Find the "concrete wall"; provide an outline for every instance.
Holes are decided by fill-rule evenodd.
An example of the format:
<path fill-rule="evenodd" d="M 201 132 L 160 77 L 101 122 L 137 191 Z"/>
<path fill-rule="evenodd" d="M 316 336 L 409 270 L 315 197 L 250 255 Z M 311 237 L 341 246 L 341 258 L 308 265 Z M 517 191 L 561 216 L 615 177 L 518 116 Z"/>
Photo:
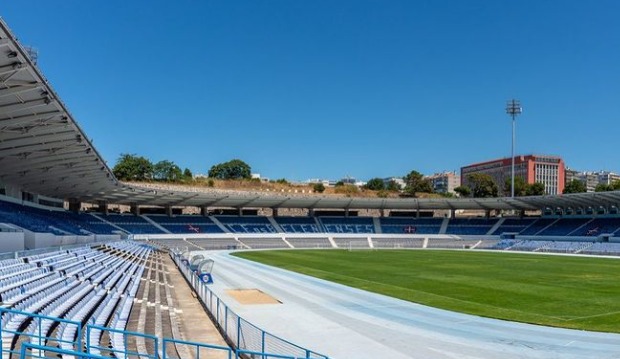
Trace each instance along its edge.
<path fill-rule="evenodd" d="M 120 240 L 120 235 L 101 235 L 83 236 L 73 235 L 59 236 L 48 233 L 36 233 L 28 231 L 24 231 L 24 241 L 25 249 L 34 249 L 81 244 L 85 244 L 92 243 L 96 241 L 103 241 Z"/>
<path fill-rule="evenodd" d="M 0 253 L 21 251 L 25 249 L 25 241 L 23 232 L 0 232 Z"/>
<path fill-rule="evenodd" d="M 120 240 L 122 236 L 118 235 L 95 235 L 94 241 L 97 242 L 109 241 L 113 241 Z"/>

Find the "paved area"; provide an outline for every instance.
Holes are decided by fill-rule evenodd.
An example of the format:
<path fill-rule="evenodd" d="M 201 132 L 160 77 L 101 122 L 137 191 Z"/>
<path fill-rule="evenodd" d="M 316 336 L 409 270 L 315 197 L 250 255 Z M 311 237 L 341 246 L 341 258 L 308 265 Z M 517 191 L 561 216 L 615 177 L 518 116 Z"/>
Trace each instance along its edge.
<path fill-rule="evenodd" d="M 235 311 L 249 321 L 272 333 L 299 345 L 329 356 L 334 359 L 361 358 L 479 359 L 522 359 L 526 358 L 545 359 L 605 359 L 620 358 L 620 335 L 552 328 L 484 318 L 436 309 L 356 289 L 298 274 L 233 257 L 226 252 L 207 252 L 207 256 L 215 260 L 213 291 Z M 279 300 L 282 304 L 242 305 L 226 294 L 226 289 L 252 289 L 259 289 Z"/>
<path fill-rule="evenodd" d="M 227 347 L 226 343 L 206 313 L 199 301 L 170 257 L 166 254 L 164 257 L 164 264 L 170 277 L 170 281 L 178 315 L 182 318 L 179 330 L 183 333 L 183 340 L 194 342 L 213 344 Z M 192 358 L 202 358 L 225 359 L 229 357 L 222 351 L 205 349 L 201 349 L 198 356 L 196 352 L 196 347 L 179 345 L 179 346 L 187 351 Z M 187 359 L 187 354 L 178 353 L 182 359 Z"/>

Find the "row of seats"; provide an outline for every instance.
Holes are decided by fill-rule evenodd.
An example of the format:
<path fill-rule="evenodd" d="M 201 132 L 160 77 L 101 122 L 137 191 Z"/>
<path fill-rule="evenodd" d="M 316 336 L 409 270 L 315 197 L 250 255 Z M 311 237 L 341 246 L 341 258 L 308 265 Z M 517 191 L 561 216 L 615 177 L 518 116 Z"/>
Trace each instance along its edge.
<path fill-rule="evenodd" d="M 60 210 L 47 210 L 0 200 L 0 223 L 10 223 L 35 232 L 46 232 L 60 235 L 67 234 L 85 235 L 92 234 L 109 234 L 123 232 L 134 234 L 160 234 L 166 231 L 172 233 L 222 233 L 224 227 L 228 232 L 239 233 L 274 233 L 283 231 L 289 233 L 375 233 L 380 228 L 381 233 L 422 234 L 440 234 L 444 218 L 385 217 L 376 219 L 379 227 L 375 227 L 375 219 L 368 217 L 302 217 L 280 216 L 273 217 L 273 223 L 269 218 L 262 216 L 225 216 L 221 215 L 210 217 L 195 215 L 182 215 L 176 216 L 154 215 L 137 216 L 130 214 L 100 214 L 96 216 L 85 213 L 76 213 Z M 600 234 L 620 232 L 620 218 L 548 218 L 507 218 L 502 220 L 497 218 L 450 218 L 444 234 L 471 235 L 499 234 L 509 232 L 518 233 L 522 235 L 557 236 L 596 236 Z"/>
<path fill-rule="evenodd" d="M 407 238 L 371 237 L 370 241 L 366 238 L 353 237 L 349 238 L 343 237 L 333 237 L 333 242 L 339 248 L 371 248 L 371 243 L 373 248 L 432 248 L 479 249 L 568 253 L 601 254 L 620 255 L 620 243 L 608 242 L 568 241 L 523 240 L 511 239 L 489 239 L 485 240 L 471 239 L 465 240 L 457 238 Z M 289 244 L 294 248 L 335 248 L 328 237 L 287 237 L 285 240 L 281 238 L 255 238 L 223 239 L 216 239 L 160 240 L 155 242 L 168 248 L 184 250 L 182 248 L 211 250 L 224 249 L 238 249 L 249 248 L 253 249 L 276 248 L 289 248 Z"/>
<path fill-rule="evenodd" d="M 0 223 L 10 223 L 34 232 L 43 233 L 51 233 L 59 235 L 87 235 L 92 233 L 101 234 L 112 234 L 115 228 L 103 222 L 88 214 L 80 213 L 74 213 L 62 210 L 48 210 L 4 201 L 0 201 Z M 94 221 L 99 226 L 95 229 L 91 225 Z"/>
<path fill-rule="evenodd" d="M 587 254 L 604 255 L 620 255 L 620 243 L 616 242 L 598 242 L 576 241 L 556 241 L 503 239 L 488 248 L 498 250 L 523 251 L 550 252 L 559 253 Z"/>
<path fill-rule="evenodd" d="M 115 313 L 123 313 L 127 310 L 126 306 L 118 307 L 114 299 L 124 298 L 125 302 L 131 304 L 137 291 L 147 258 L 153 248 L 133 242 L 116 242 L 97 249 L 85 248 L 28 256 L 20 260 L 33 264 L 45 263 L 47 267 L 40 267 L 36 270 L 47 270 L 55 265 L 59 267 L 42 274 L 45 278 L 19 278 L 18 287 L 5 291 L 0 291 L 2 295 L 2 306 L 9 309 L 70 320 L 80 323 L 92 322 L 106 325 Z M 2 349 L 6 352 L 12 349 L 21 328 L 26 325 L 32 342 L 37 343 L 40 339 L 39 334 L 47 339 L 56 321 L 44 319 L 30 320 L 28 315 L 12 312 L 5 312 L 2 318 Z M 63 349 L 72 350 L 76 348 L 78 326 L 74 324 L 65 324 L 58 325 L 56 337 Z M 118 329 L 122 323 L 116 323 Z M 16 265 L 19 260 L 11 262 Z M 5 297 L 11 299 L 6 302 Z M 99 339 L 93 338 L 98 343 Z"/>
<path fill-rule="evenodd" d="M 443 218 L 420 218 L 388 217 L 380 219 L 382 233 L 391 234 L 439 234 L 443 222 Z"/>

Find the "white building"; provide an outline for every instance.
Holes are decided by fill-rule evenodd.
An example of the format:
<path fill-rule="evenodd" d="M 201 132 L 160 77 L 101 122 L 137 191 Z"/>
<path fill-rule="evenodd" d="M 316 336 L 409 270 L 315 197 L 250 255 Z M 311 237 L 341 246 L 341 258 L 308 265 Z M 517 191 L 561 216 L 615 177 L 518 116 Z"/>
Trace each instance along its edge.
<path fill-rule="evenodd" d="M 446 171 L 447 172 L 437 173 L 430 176 L 427 176 L 424 178 L 429 180 L 434 191 L 438 193 L 455 193 L 454 189 L 460 185 L 460 175 L 455 171 L 450 172 Z"/>

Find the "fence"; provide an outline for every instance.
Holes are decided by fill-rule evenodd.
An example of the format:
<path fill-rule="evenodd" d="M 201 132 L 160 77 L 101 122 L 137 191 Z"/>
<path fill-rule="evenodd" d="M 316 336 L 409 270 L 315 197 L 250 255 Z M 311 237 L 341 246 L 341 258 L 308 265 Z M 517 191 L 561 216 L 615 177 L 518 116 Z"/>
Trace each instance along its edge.
<path fill-rule="evenodd" d="M 292 343 L 263 330 L 242 318 L 233 311 L 215 294 L 200 279 L 188 266 L 181 261 L 180 253 L 171 253 L 172 258 L 187 280 L 195 290 L 202 303 L 211 314 L 215 320 L 224 336 L 235 346 L 237 355 L 253 357 L 259 352 L 263 358 L 295 358 L 318 359 L 329 359 L 328 357 Z"/>
<path fill-rule="evenodd" d="M 303 348 L 264 331 L 241 318 L 232 311 L 192 273 L 186 265 L 179 264 L 178 255 L 175 261 L 199 295 L 202 302 L 216 319 L 223 332 L 236 347 L 234 351 L 227 347 L 165 338 L 161 339 L 151 335 L 106 327 L 76 321 L 0 307 L 0 358 L 52 358 L 57 359 L 59 355 L 76 358 L 95 359 L 114 357 L 124 359 L 184 359 L 191 357 L 196 359 L 213 357 L 213 353 L 219 352 L 229 359 L 250 358 L 273 359 L 328 359 L 327 357 Z M 60 329 L 67 330 L 73 334 L 58 335 Z"/>
<path fill-rule="evenodd" d="M 228 328 L 237 334 L 243 349 L 239 348 L 233 351 L 229 347 L 165 338 L 161 340 L 151 335 L 87 324 L 83 327 L 82 323 L 74 321 L 3 308 L 0 308 L 0 358 L 21 358 L 56 359 L 60 356 L 89 359 L 98 359 L 114 357 L 124 359 L 185 359 L 190 357 L 195 359 L 212 358 L 215 353 L 223 353 L 226 359 L 246 359 L 250 358 L 273 359 L 327 358 L 273 336 L 244 321 L 235 314 L 236 322 L 232 320 Z M 51 334 L 56 326 L 75 326 L 75 334 L 68 340 Z M 34 324 L 23 330 L 23 324 L 11 329 L 10 321 L 17 316 L 29 320 Z M 262 347 L 277 350 L 277 353 L 267 353 L 257 348 L 261 345 L 254 345 L 254 337 L 259 337 Z M 218 306 L 227 317 L 233 313 L 220 304 Z M 303 356 L 280 354 L 286 350 L 303 354 Z M 142 350 L 133 350 L 129 348 L 141 348 L 138 342 L 142 343 Z M 251 327 L 255 333 L 249 332 Z M 107 337 L 109 341 L 101 341 Z"/>

